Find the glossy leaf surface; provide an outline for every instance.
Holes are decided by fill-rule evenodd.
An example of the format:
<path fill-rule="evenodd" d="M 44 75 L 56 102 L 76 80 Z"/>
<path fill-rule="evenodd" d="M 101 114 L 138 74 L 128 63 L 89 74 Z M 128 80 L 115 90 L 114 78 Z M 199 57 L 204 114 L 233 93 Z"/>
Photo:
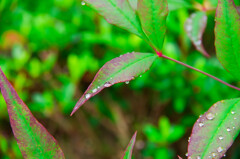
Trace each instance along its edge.
<path fill-rule="evenodd" d="M 11 126 L 19 147 L 24 158 L 30 159 L 31 158 L 45 158 L 64 159 L 64 155 L 60 147 L 50 133 L 44 128 L 42 124 L 40 124 L 32 114 L 29 109 L 20 98 L 12 86 L 9 82 L 4 74 L 0 68 L 0 84 L 1 92 L 6 102 L 10 120 Z"/>
<path fill-rule="evenodd" d="M 128 0 L 85 0 L 85 2 L 97 11 L 101 15 L 110 23 L 116 25 L 133 33 L 141 37 L 144 35 L 142 30 L 141 27 L 139 20 L 138 20 L 134 10 L 131 6 Z M 135 2 L 131 3 L 134 4 L 134 3 Z"/>
<path fill-rule="evenodd" d="M 203 46 L 202 41 L 202 37 L 206 27 L 207 21 L 207 17 L 205 13 L 206 12 L 198 12 L 191 14 L 191 16 L 186 20 L 185 25 L 185 30 L 188 36 L 191 40 L 197 50 L 203 54 L 205 56 L 209 57 L 209 55 L 208 54 Z"/>
<path fill-rule="evenodd" d="M 163 43 L 166 31 L 166 18 L 168 14 L 168 4 L 167 0 L 139 0 L 138 3 L 138 12 L 142 27 L 145 33 L 153 45 L 156 50 L 160 52 L 162 48 Z"/>
<path fill-rule="evenodd" d="M 114 59 L 108 62 L 101 68 L 88 88 L 83 95 L 79 100 L 74 108 L 74 109 L 71 115 L 81 106 L 88 100 L 92 97 L 97 94 L 103 89 L 111 86 L 114 84 L 122 82 L 127 82 L 139 76 L 148 70 L 152 64 L 158 56 L 154 54 L 146 53 L 128 53 Z"/>
<path fill-rule="evenodd" d="M 233 0 L 219 0 L 217 9 L 216 14 L 215 36 L 215 43 L 217 56 L 219 60 L 226 70 L 227 70 L 238 80 L 240 80 L 240 28 L 240 15 L 237 10 Z"/>
<path fill-rule="evenodd" d="M 193 7 L 190 2 L 191 1 L 185 0 L 168 0 L 168 7 L 170 11 L 182 8 L 193 8 Z"/>
<path fill-rule="evenodd" d="M 237 99 L 227 100 L 219 102 L 213 105 L 205 114 L 200 117 L 194 125 L 190 139 L 188 147 L 188 158 L 198 158 L 196 157 L 205 158 L 213 158 L 217 159 L 222 157 L 226 152 L 233 142 L 239 133 L 240 128 L 240 124 L 239 120 L 240 116 L 240 98 Z"/>
<path fill-rule="evenodd" d="M 123 159 L 131 159 L 132 157 L 132 153 L 136 139 L 137 132 L 135 132 L 133 136 L 126 149 L 122 158 Z"/>

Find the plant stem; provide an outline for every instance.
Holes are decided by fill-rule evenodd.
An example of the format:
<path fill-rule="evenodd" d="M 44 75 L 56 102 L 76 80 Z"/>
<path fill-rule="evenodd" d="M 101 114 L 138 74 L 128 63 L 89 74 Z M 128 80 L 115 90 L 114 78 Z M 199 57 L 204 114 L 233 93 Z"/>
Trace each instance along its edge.
<path fill-rule="evenodd" d="M 237 90 L 240 91 L 240 88 L 239 88 L 228 83 L 212 75 L 202 71 L 193 67 L 182 62 L 176 60 L 164 55 L 158 53 L 159 57 L 161 57 L 172 61 L 184 66 L 196 71 L 201 73 L 220 82 L 225 85 L 232 88 Z"/>

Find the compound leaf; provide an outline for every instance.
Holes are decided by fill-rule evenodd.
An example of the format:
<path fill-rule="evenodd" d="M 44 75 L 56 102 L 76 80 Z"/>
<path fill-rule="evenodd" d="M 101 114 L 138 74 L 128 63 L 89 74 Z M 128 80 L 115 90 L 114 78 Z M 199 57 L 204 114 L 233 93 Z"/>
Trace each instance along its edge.
<path fill-rule="evenodd" d="M 217 9 L 216 14 L 215 36 L 215 43 L 217 56 L 219 60 L 226 70 L 227 70 L 238 80 L 240 80 L 240 28 L 240 15 L 237 10 L 233 0 L 219 0 Z"/>
<path fill-rule="evenodd" d="M 42 124 L 40 124 L 32 114 L 29 109 L 20 98 L 0 68 L 0 86 L 2 94 L 7 104 L 8 114 L 9 112 L 10 123 L 15 137 L 17 141 L 19 147 L 24 158 L 45 158 L 64 159 L 64 155 L 60 147 L 57 142 L 49 132 L 44 128 Z"/>
<path fill-rule="evenodd" d="M 237 99 L 225 100 L 217 103 L 212 106 L 205 114 L 200 117 L 194 125 L 190 139 L 188 147 L 188 158 L 213 158 L 217 159 L 221 158 L 225 154 L 227 150 L 232 144 L 234 140 L 239 133 L 240 129 L 239 117 L 240 119 L 240 98 Z"/>
<path fill-rule="evenodd" d="M 143 31 L 142 31 L 140 23 L 136 15 L 134 10 L 131 6 L 128 0 L 85 0 L 85 2 L 97 11 L 101 15 L 110 23 L 116 25 L 133 33 L 141 37 L 144 35 Z M 132 2 L 131 4 L 133 5 L 136 3 Z"/>
<path fill-rule="evenodd" d="M 138 9 L 137 9 L 142 26 L 143 29 L 145 33 L 151 42 L 154 48 L 159 52 L 161 52 L 162 47 L 166 31 L 166 18 L 168 14 L 168 4 L 167 0 L 139 0 L 138 3 Z"/>
<path fill-rule="evenodd" d="M 83 95 L 79 100 L 73 110 L 72 114 L 89 99 L 98 93 L 103 89 L 111 86 L 114 84 L 122 82 L 127 82 L 142 74 L 147 71 L 158 56 L 154 54 L 148 53 L 128 53 L 114 59 L 106 63 L 98 72 L 94 78 L 94 79 Z"/>
<path fill-rule="evenodd" d="M 137 131 L 136 131 L 133 136 L 126 149 L 122 158 L 123 159 L 131 159 L 132 157 L 132 153 L 133 149 L 136 139 Z"/>
<path fill-rule="evenodd" d="M 191 40 L 197 50 L 203 54 L 205 56 L 209 57 L 208 53 L 206 51 L 203 46 L 202 41 L 202 37 L 206 27 L 207 21 L 207 17 L 205 13 L 206 12 L 198 12 L 191 14 L 191 16 L 186 20 L 185 25 L 185 30 L 188 36 Z"/>

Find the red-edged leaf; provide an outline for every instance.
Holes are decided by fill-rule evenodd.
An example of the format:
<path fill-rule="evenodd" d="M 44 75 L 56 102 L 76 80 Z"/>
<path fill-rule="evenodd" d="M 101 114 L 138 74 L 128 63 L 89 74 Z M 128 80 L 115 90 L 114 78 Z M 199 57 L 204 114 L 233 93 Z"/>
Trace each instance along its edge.
<path fill-rule="evenodd" d="M 144 35 L 143 31 L 142 31 L 140 23 L 137 17 L 133 8 L 134 8 L 135 3 L 132 1 L 133 9 L 130 4 L 128 0 L 85 0 L 85 2 L 97 11 L 101 15 L 110 23 L 116 25 L 133 33 L 141 37 L 145 36 Z"/>
<path fill-rule="evenodd" d="M 207 21 L 207 17 L 205 13 L 206 12 L 198 12 L 191 14 L 191 16 L 186 20 L 185 25 L 185 30 L 188 36 L 191 40 L 197 50 L 203 54 L 204 56 L 209 57 L 209 55 L 206 51 L 202 43 L 202 37 L 206 27 Z"/>
<path fill-rule="evenodd" d="M 158 56 L 154 54 L 148 53 L 128 53 L 114 59 L 108 62 L 101 68 L 88 88 L 83 95 L 79 100 L 74 108 L 72 113 L 71 114 L 75 113 L 77 109 L 81 106 L 89 99 L 98 93 L 103 89 L 111 86 L 114 84 L 122 82 L 127 82 L 142 74 L 147 71 Z"/>
<path fill-rule="evenodd" d="M 138 9 L 137 9 L 142 26 L 143 29 L 145 33 L 151 42 L 155 49 L 159 52 L 161 52 L 166 31 L 166 18 L 168 14 L 168 4 L 167 0 L 138 0 Z"/>
<path fill-rule="evenodd" d="M 240 80 L 240 15 L 236 8 L 236 7 L 233 0 L 219 0 L 217 9 L 216 14 L 215 36 L 215 42 L 217 57 L 226 70 L 227 70 L 238 80 Z"/>
<path fill-rule="evenodd" d="M 137 131 L 136 131 L 133 136 L 126 149 L 122 158 L 120 159 L 131 159 L 132 157 L 132 153 L 136 139 Z"/>
<path fill-rule="evenodd" d="M 191 136 L 189 141 L 188 150 L 188 158 L 197 159 L 205 159 L 212 158 L 217 159 L 221 158 L 232 144 L 235 139 L 238 135 L 240 130 L 240 124 L 239 120 L 240 116 L 240 98 L 237 99 L 225 100 L 217 103 L 212 106 L 205 114 L 200 117 L 194 125 Z"/>
<path fill-rule="evenodd" d="M 64 159 L 64 155 L 60 147 L 55 139 L 51 135 L 36 119 L 32 114 L 29 109 L 20 98 L 0 68 L 0 86 L 2 94 L 6 102 L 10 120 L 11 126 L 19 147 L 24 158 L 30 159 L 34 158 L 59 159 Z"/>

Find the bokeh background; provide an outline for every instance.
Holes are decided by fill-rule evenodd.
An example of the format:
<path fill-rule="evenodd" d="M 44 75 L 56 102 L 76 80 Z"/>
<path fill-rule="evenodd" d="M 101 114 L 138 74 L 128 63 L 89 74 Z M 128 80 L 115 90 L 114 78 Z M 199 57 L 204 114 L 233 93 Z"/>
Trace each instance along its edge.
<path fill-rule="evenodd" d="M 128 84 L 118 84 L 106 89 L 96 96 L 90 99 L 73 117 L 69 115 L 77 101 L 91 82 L 99 68 L 110 60 L 122 54 L 133 51 L 140 52 L 154 52 L 143 40 L 133 34 L 109 24 L 93 10 L 80 0 L 0 0 L 0 65 L 3 70 L 21 97 L 36 117 L 58 141 L 62 148 L 67 159 L 115 159 L 120 158 L 132 135 L 137 129 L 138 133 L 134 153 L 134 159 L 176 159 L 178 154 L 186 159 L 187 146 L 192 127 L 199 115 L 204 113 L 212 105 L 219 100 L 238 97 L 240 93 L 210 78 L 172 62 L 161 59 L 157 60 L 149 71 L 142 76 L 132 81 Z M 171 11 L 167 19 L 167 36 L 164 43 L 163 53 L 171 57 L 189 64 L 197 68 L 212 74 L 230 83 L 240 86 L 233 78 L 223 68 L 216 58 L 214 44 L 214 22 L 215 10 L 208 11 L 208 24 L 202 41 L 212 58 L 207 59 L 194 49 L 184 30 L 184 23 L 191 13 L 197 10 L 191 7 L 197 3 L 203 3 L 203 0 L 192 1 L 188 0 L 168 0 L 172 2 L 170 6 Z M 5 102 L 0 94 L 0 159 L 21 159 L 22 157 L 11 130 Z M 240 139 L 238 138 L 224 158 L 240 159 Z M 208 0 L 212 6 L 216 6 L 217 0 Z M 236 4 L 240 4 L 240 0 L 235 0 Z"/>

